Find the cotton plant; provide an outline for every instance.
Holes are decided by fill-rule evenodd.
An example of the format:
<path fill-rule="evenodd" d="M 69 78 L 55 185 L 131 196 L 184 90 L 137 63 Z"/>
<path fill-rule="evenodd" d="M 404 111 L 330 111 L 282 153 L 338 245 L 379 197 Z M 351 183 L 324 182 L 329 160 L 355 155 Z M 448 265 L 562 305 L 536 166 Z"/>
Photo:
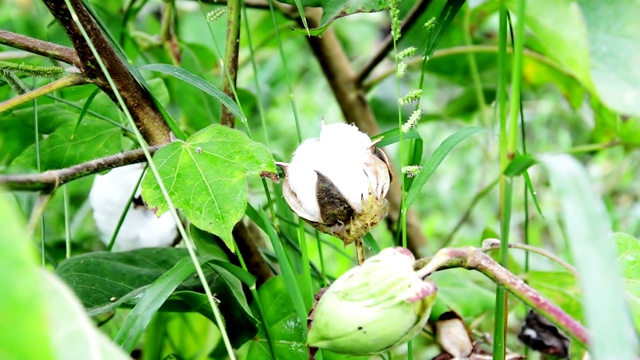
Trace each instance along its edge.
<path fill-rule="evenodd" d="M 359 131 L 355 126 L 338 123 L 323 125 L 319 138 L 307 139 L 297 148 L 290 163 L 276 163 L 284 172 L 283 195 L 290 208 L 300 217 L 322 232 L 333 235 L 341 239 L 345 246 L 355 241 L 360 264 L 364 259 L 361 238 L 384 218 L 388 211 L 388 203 L 385 198 L 393 176 L 386 156 L 367 135 Z"/>
<path fill-rule="evenodd" d="M 89 201 L 93 209 L 94 219 L 102 241 L 108 245 L 117 227 L 118 222 L 137 183 L 144 170 L 142 164 L 136 164 L 116 168 L 103 175 L 96 175 L 89 197 Z M 170 213 L 166 213 L 159 217 L 141 201 L 141 191 L 138 187 L 114 243 L 113 251 L 127 251 L 142 248 L 172 246 L 178 235 L 175 221 Z"/>

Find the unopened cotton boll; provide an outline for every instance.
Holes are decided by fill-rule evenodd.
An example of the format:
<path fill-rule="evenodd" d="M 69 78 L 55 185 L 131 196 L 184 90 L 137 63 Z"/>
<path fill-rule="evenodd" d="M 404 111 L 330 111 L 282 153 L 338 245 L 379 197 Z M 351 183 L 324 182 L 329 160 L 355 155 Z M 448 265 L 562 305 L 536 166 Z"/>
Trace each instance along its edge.
<path fill-rule="evenodd" d="M 89 200 L 94 212 L 94 219 L 100 234 L 100 238 L 107 246 L 116 228 L 120 217 L 137 182 L 143 171 L 143 165 L 135 164 L 114 169 L 104 175 L 96 175 L 89 197 Z M 118 251 L 127 251 L 142 248 L 171 246 L 177 237 L 177 230 L 175 221 L 170 213 L 166 213 L 158 218 L 153 211 L 141 204 L 136 204 L 134 200 L 130 206 L 116 238 L 113 250 Z M 139 198 L 141 192 L 138 187 L 134 198 Z"/>
<path fill-rule="evenodd" d="M 292 210 L 319 230 L 340 237 L 346 245 L 363 237 L 371 228 L 379 223 L 386 215 L 388 207 L 385 198 L 392 176 L 386 156 L 367 135 L 359 131 L 355 126 L 344 124 L 324 125 L 318 139 L 306 139 L 296 150 L 290 164 L 278 163 L 285 173 L 283 188 L 283 196 Z"/>
<path fill-rule="evenodd" d="M 361 265 L 351 269 L 338 278 L 321 296 L 311 313 L 311 321 L 307 341 L 309 346 L 355 356 L 377 354 L 410 340 L 425 326 L 437 293 L 437 286 L 430 280 L 422 280 L 413 268 L 415 257 L 406 249 L 398 247 L 384 249 L 378 254 L 368 259 Z"/>

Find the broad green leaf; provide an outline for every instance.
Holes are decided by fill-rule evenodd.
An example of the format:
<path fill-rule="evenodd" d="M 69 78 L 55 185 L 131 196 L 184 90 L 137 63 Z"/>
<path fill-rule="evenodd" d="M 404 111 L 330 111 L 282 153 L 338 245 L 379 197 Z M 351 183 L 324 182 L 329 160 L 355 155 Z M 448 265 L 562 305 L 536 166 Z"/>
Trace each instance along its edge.
<path fill-rule="evenodd" d="M 166 64 L 150 64 L 137 68 L 141 71 L 153 71 L 163 73 L 169 75 L 185 82 L 216 98 L 237 118 L 244 119 L 243 115 L 236 103 L 227 95 L 205 80 L 198 76 L 184 69 L 174 66 Z"/>
<path fill-rule="evenodd" d="M 621 233 L 614 234 L 618 249 L 618 263 L 622 270 L 624 285 L 626 292 L 628 302 L 632 311 L 634 321 L 636 329 L 640 329 L 640 240 L 628 234 Z"/>
<path fill-rule="evenodd" d="M 411 188 L 407 194 L 404 207 L 409 208 L 418 197 L 423 186 L 452 149 L 465 139 L 474 134 L 480 132 L 485 131 L 485 129 L 478 127 L 467 127 L 458 131 L 443 141 L 436 149 L 431 156 L 422 164 L 422 168 L 416 177 Z"/>
<path fill-rule="evenodd" d="M 4 193 L 0 193 L 0 226 L 3 230 L 0 240 L 0 245 L 4 249 L 0 254 L 0 275 L 3 280 L 3 294 L 0 298 L 0 312 L 2 319 L 0 323 L 0 359 L 110 359 L 118 360 L 129 358 L 98 330 L 91 323 L 79 301 L 65 284 L 56 277 L 36 264 L 32 245 L 23 230 L 24 224 L 18 215 L 20 211 L 17 207 L 11 205 Z"/>
<path fill-rule="evenodd" d="M 564 228 L 580 278 L 580 286 L 584 294 L 583 301 L 586 322 L 593 340 L 589 347 L 594 358 L 601 359 L 629 359 L 634 357 L 634 352 L 637 341 L 628 313 L 620 272 L 616 262 L 616 254 L 615 243 L 611 241 L 612 230 L 610 221 L 603 202 L 595 192 L 588 174 L 583 166 L 569 155 L 550 155 L 538 157 L 539 162 L 546 168 L 554 194 L 560 206 Z"/>
<path fill-rule="evenodd" d="M 224 240 L 229 249 L 234 250 L 232 235 L 232 228 L 241 219 L 246 207 L 247 199 L 246 176 L 258 174 L 262 171 L 275 172 L 275 166 L 269 151 L 261 144 L 253 141 L 239 131 L 218 125 L 212 125 L 190 136 L 186 141 L 175 141 L 156 152 L 154 159 L 163 182 L 174 205 L 182 210 L 185 215 L 195 226 L 219 236 Z M 142 197 L 151 208 L 157 208 L 157 216 L 168 210 L 168 205 L 152 173 L 148 172 L 142 184 Z"/>
<path fill-rule="evenodd" d="M 603 102 L 609 107 L 626 115 L 640 115 L 640 68 L 638 64 L 640 57 L 640 24 L 638 17 L 640 6 L 640 0 L 618 0 L 611 2 L 606 2 L 595 0 L 578 0 L 588 32 L 589 50 L 591 65 L 591 74 L 596 91 Z"/>
<path fill-rule="evenodd" d="M 369 13 L 382 11 L 388 9 L 387 1 L 383 0 L 298 0 L 299 4 L 303 7 L 322 7 L 322 16 L 320 20 L 319 27 L 314 29 L 308 29 L 310 34 L 316 36 L 321 35 L 333 21 L 341 17 L 359 13 Z M 282 2 L 292 5 L 297 5 L 296 0 L 283 0 Z M 305 34 L 308 31 L 304 30 Z"/>
<path fill-rule="evenodd" d="M 265 283 L 258 290 L 258 295 L 263 306 L 262 321 L 259 325 L 259 332 L 250 344 L 246 359 L 259 360 L 268 360 L 273 359 L 271 350 L 273 350 L 276 359 L 307 360 L 309 356 L 304 335 L 306 331 L 306 318 L 302 322 L 297 315 L 288 292 L 290 291 L 282 276 L 276 276 Z M 337 360 L 348 359 L 356 360 L 369 358 L 340 355 L 322 350 L 323 357 Z M 257 306 L 255 302 L 251 305 L 257 311 Z M 267 339 L 265 331 L 269 332 L 269 340 Z M 273 349 L 269 348 L 272 344 Z"/>
<path fill-rule="evenodd" d="M 57 359 L 109 359 L 120 360 L 131 359 L 100 331 L 96 328 L 87 316 L 83 307 L 68 286 L 53 274 L 43 271 L 41 275 L 43 276 L 41 284 L 45 295 L 48 318 L 53 335 L 52 339 Z M 41 339 L 37 339 L 35 343 L 40 347 Z"/>
<path fill-rule="evenodd" d="M 591 72 L 590 68 L 588 35 L 584 17 L 576 0 L 536 0 L 528 3 L 526 7 L 526 25 L 539 40 L 548 55 L 560 63 L 566 70 L 572 74 L 588 89 L 592 89 Z"/>
<path fill-rule="evenodd" d="M 40 141 L 40 158 L 42 170 L 59 169 L 75 165 L 101 157 L 117 153 L 121 147 L 122 130 L 103 121 L 86 118 L 79 126 L 74 135 L 75 123 L 68 123 L 60 126 L 46 138 Z M 22 154 L 15 159 L 12 164 L 36 168 L 36 149 L 34 144 L 25 149 Z"/>
<path fill-rule="evenodd" d="M 126 252 L 111 253 L 105 252 L 96 252 L 74 257 L 60 263 L 56 271 L 73 289 L 91 316 L 95 316 L 114 311 L 119 307 L 134 307 L 143 299 L 148 298 L 151 285 L 171 269 L 182 259 L 188 259 L 188 254 L 185 249 L 165 248 L 149 248 Z M 240 281 L 231 272 L 220 266 L 225 260 L 214 259 L 202 266 L 212 291 L 221 302 L 219 306 L 222 314 L 227 323 L 226 328 L 233 346 L 238 347 L 256 334 L 256 321 L 251 314 L 243 294 Z M 214 315 L 198 278 L 190 278 L 180 284 L 161 305 L 160 311 L 198 312 L 215 322 Z M 246 276 L 241 269 L 237 268 L 232 272 Z M 157 312 L 148 308 L 149 313 Z"/>
<path fill-rule="evenodd" d="M 0 235 L 0 245 L 3 249 L 0 253 L 0 278 L 2 278 L 2 296 L 0 296 L 0 349 L 0 359 L 53 359 L 52 334 L 51 329 L 46 328 L 47 319 L 45 291 L 42 287 L 42 279 L 35 264 L 35 258 L 32 243 L 23 230 L 25 225 L 19 215 L 20 211 L 16 205 L 10 203 L 8 193 L 0 192 L 0 227 L 2 231 Z"/>

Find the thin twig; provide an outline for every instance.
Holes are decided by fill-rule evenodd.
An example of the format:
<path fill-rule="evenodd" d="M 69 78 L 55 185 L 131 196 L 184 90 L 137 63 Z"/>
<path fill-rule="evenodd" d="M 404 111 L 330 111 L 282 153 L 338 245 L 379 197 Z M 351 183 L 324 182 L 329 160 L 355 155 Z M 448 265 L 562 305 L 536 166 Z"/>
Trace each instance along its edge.
<path fill-rule="evenodd" d="M 26 229 L 29 238 L 33 237 L 38 224 L 42 220 L 42 216 L 47 206 L 53 195 L 53 192 L 49 193 L 43 193 L 39 194 L 37 198 L 29 219 Z"/>
<path fill-rule="evenodd" d="M 36 98 L 50 93 L 63 88 L 89 83 L 81 74 L 71 74 L 41 87 L 33 90 L 0 103 L 0 113 L 6 111 L 19 105 L 32 100 Z"/>
<path fill-rule="evenodd" d="M 459 55 L 473 53 L 487 53 L 492 54 L 497 53 L 498 47 L 494 45 L 463 45 L 442 49 L 436 50 L 430 59 L 432 60 L 449 56 Z M 538 61 L 564 74 L 573 78 L 578 79 L 577 75 L 570 70 L 564 67 L 560 64 L 549 58 L 541 54 L 525 48 L 523 52 L 524 56 Z M 386 78 L 396 72 L 395 67 L 385 70 L 375 77 L 363 84 L 363 88 L 367 91 Z M 423 63 L 421 58 L 415 58 L 405 62 L 410 67 L 417 66 Z M 507 53 L 512 54 L 512 49 L 508 48 Z"/>
<path fill-rule="evenodd" d="M 50 192 L 65 183 L 106 170 L 122 166 L 146 161 L 143 151 L 139 149 L 130 151 L 97 159 L 67 168 L 54 170 L 49 170 L 42 173 L 34 174 L 0 175 L 0 186 L 13 190 L 34 191 L 41 191 Z M 161 146 L 148 147 L 151 154 L 155 153 Z"/>
<path fill-rule="evenodd" d="M 499 180 L 495 179 L 494 181 L 489 184 L 476 194 L 470 202 L 462 216 L 453 228 L 449 233 L 440 247 L 445 247 L 449 246 L 454 236 L 464 224 L 468 219 L 472 211 L 479 201 L 484 197 L 497 185 Z"/>
<path fill-rule="evenodd" d="M 543 249 L 533 246 L 525 244 L 513 243 L 509 243 L 507 247 L 514 249 L 519 249 L 527 251 L 536 253 L 545 257 L 555 262 L 567 270 L 568 272 L 577 277 L 579 276 L 577 270 L 572 266 L 568 263 L 559 257 Z M 484 251 L 499 250 L 500 246 L 500 241 L 496 239 L 487 239 L 483 241 L 482 250 Z"/>
<path fill-rule="evenodd" d="M 525 303 L 530 306 L 575 340 L 584 345 L 589 344 L 589 333 L 585 327 L 515 275 L 508 271 L 480 249 L 471 247 L 463 248 L 447 248 L 439 250 L 433 257 L 417 260 L 414 266 L 417 270 L 418 276 L 425 278 L 437 271 L 454 268 L 462 268 L 479 271 L 497 284 L 502 286 Z"/>
<path fill-rule="evenodd" d="M 391 32 L 382 42 L 382 43 L 376 51 L 375 55 L 366 63 L 356 76 L 355 81 L 358 84 L 362 84 L 365 79 L 373 70 L 385 57 L 393 47 L 393 38 Z M 416 3 L 406 16 L 400 26 L 400 33 L 403 33 L 412 27 L 424 12 L 424 11 L 431 2 L 431 0 L 422 0 Z"/>
<path fill-rule="evenodd" d="M 77 66 L 80 66 L 80 60 L 75 50 L 74 49 L 49 42 L 36 39 L 4 30 L 0 30 L 0 44 L 27 51 L 36 54 Z"/>
<path fill-rule="evenodd" d="M 361 265 L 365 260 L 364 249 L 362 241 L 362 239 L 358 239 L 356 240 L 355 241 L 355 245 L 357 257 L 357 261 L 358 265 Z"/>

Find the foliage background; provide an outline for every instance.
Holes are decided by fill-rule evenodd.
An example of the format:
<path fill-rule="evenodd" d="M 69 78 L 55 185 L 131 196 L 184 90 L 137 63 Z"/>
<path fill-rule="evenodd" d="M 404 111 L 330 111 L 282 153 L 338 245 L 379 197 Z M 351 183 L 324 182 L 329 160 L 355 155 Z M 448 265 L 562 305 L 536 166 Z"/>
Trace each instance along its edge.
<path fill-rule="evenodd" d="M 635 64 L 640 57 L 639 1 L 624 0 L 609 4 L 593 0 L 575 1 L 527 1 L 521 93 L 527 149 L 532 155 L 569 153 L 588 171 L 593 187 L 569 200 L 578 206 L 583 197 L 602 199 L 608 217 L 575 219 L 579 227 L 602 223 L 620 234 L 606 243 L 619 249 L 617 260 L 637 329 L 640 316 L 638 309 L 637 265 L 640 218 L 638 174 L 640 114 L 640 71 Z M 572 263 L 589 256 L 590 240 L 572 241 L 561 196 L 553 192 L 549 167 L 535 166 L 529 169 L 540 211 L 531 200 L 525 201 L 522 177 L 513 178 L 513 204 L 505 211 L 498 185 L 488 188 L 501 175 L 499 136 L 496 101 L 499 70 L 497 60 L 499 32 L 498 1 L 470 1 L 461 8 L 422 72 L 419 56 L 410 61 L 406 75 L 396 82 L 393 54 L 387 55 L 362 84 L 381 133 L 398 127 L 398 97 L 417 87 L 421 73 L 425 78 L 420 105 L 424 115 L 417 128 L 424 144 L 420 155 L 426 160 L 446 137 L 469 125 L 484 127 L 488 132 L 471 137 L 453 150 L 423 188 L 413 206 L 426 241 L 418 247 L 423 257 L 443 247 L 479 246 L 483 238 L 500 236 L 503 211 L 511 213 L 510 242 L 526 242 L 554 253 Z M 276 11 L 277 33 L 268 9 L 246 9 L 253 50 L 248 48 L 247 27 L 242 25 L 236 95 L 253 139 L 264 145 L 277 161 L 288 161 L 299 142 L 290 91 L 297 105 L 301 138 L 316 137 L 322 124 L 343 121 L 341 110 L 323 70 L 311 52 L 306 36 L 290 27 L 301 28 L 299 23 Z M 166 3 L 158 1 L 128 2 L 93 2 L 96 12 L 135 66 L 157 63 L 175 64 L 222 89 L 220 58 L 224 52 L 227 15 L 207 23 L 205 14 L 221 6 L 187 0 L 172 2 L 176 21 L 172 39 L 161 39 Z M 88 114 L 77 131 L 79 144 L 69 150 L 64 139 L 48 148 L 57 132 L 67 135 L 75 128 L 79 110 L 48 97 L 39 97 L 36 112 L 31 102 L 0 114 L 0 168 L 4 174 L 35 172 L 36 155 L 34 117 L 37 112 L 42 171 L 68 166 L 137 147 L 131 136 L 123 136 L 120 129 L 99 119 L 102 115 L 126 127 L 126 119 L 105 94 L 98 94 L 88 108 L 97 114 Z M 87 198 L 92 181 L 91 176 L 65 184 L 69 206 L 65 207 L 63 191 L 56 191 L 46 209 L 41 233 L 26 234 L 18 225 L 32 214 L 39 198 L 36 193 L 12 192 L 1 213 L 7 225 L 3 238 L 5 248 L 23 252 L 18 263 L 0 274 L 11 274 L 30 261 L 30 244 L 44 242 L 41 263 L 58 273 L 68 250 L 74 256 L 105 249 L 98 237 Z M 227 357 L 219 330 L 212 324 L 213 314 L 193 308 L 180 313 L 157 312 L 137 346 L 144 358 L 164 358 L 171 354 L 187 359 Z M 459 269 L 434 274 L 441 300 L 434 313 L 450 306 L 479 332 L 493 332 L 495 286 L 482 276 Z M 153 72 L 143 72 L 154 94 L 189 136 L 220 120 L 220 101 L 175 78 Z M 531 255 L 526 273 L 524 251 L 509 252 L 509 268 L 582 321 L 583 304 L 577 280 L 548 259 Z M 391 29 L 387 12 L 347 16 L 330 25 L 354 69 L 360 69 L 371 57 Z M 70 46 L 70 41 L 43 4 L 27 0 L 0 4 L 0 29 Z M 340 240 L 308 233 L 309 259 L 333 279 L 353 265 L 353 248 L 343 249 Z M 297 244 L 297 223 L 275 189 L 272 195 L 283 236 L 292 240 L 284 245 L 296 274 L 305 268 Z M 274 332 L 284 329 L 273 323 L 295 319 L 294 305 L 273 295 L 292 288 L 279 277 L 258 290 L 264 293 L 263 308 L 279 309 L 287 316 L 270 319 Z M 417 25 L 402 34 L 397 49 L 416 46 L 421 53 L 430 32 Z M 59 90 L 55 96 L 82 107 L 96 86 L 86 85 Z M 267 221 L 254 214 L 252 220 L 258 224 L 259 246 L 274 264 L 279 256 L 269 241 Z M 256 176 L 249 176 L 249 204 L 268 212 L 265 189 Z M 227 291 L 247 303 L 238 306 L 256 311 L 255 295 L 230 275 Z M 3 46 L 0 56 L 38 66 L 59 64 L 39 56 L 24 57 Z M 101 329 L 110 339 L 116 337 L 129 311 L 120 309 Z M 25 271 L 20 284 L 6 285 L 14 290 L 34 291 L 42 281 L 33 269 Z M 18 314 L 51 306 L 30 296 L 31 305 L 16 298 L 7 307 Z M 202 253 L 213 253 L 221 262 L 230 259 L 220 242 L 203 252 L 211 238 L 193 236 Z M 439 353 L 427 333 L 413 344 L 418 358 Z M 431 1 L 415 24 L 422 24 L 439 15 L 445 1 Z M 514 335 L 525 311 L 515 300 L 509 308 L 510 334 Z M 394 144 L 385 148 L 394 164 L 407 164 L 411 154 Z M 382 225 L 372 233 L 382 248 L 393 245 L 393 234 Z M 239 356 L 261 356 L 251 340 L 238 350 Z M 52 80 L 26 76 L 21 79 L 31 87 L 42 86 Z M 5 81 L 0 85 L 0 101 L 17 95 Z M 298 323 L 289 334 L 299 346 L 302 325 Z M 47 339 L 35 325 L 25 339 Z M 406 358 L 405 346 L 387 355 L 392 358 Z M 510 335 L 508 346 L 521 353 L 523 347 Z M 414 4 L 405 1 L 399 4 L 402 18 Z M 402 119 L 410 117 L 412 106 L 402 107 Z M 158 269 L 158 275 L 168 271 L 175 262 Z M 279 41 L 286 57 L 286 69 L 280 56 Z M 184 304 L 184 295 L 175 295 L 176 304 Z M 109 271 L 119 265 L 107 266 L 104 275 L 116 276 Z M 70 246 L 65 245 L 65 230 L 69 229 Z M 127 18 L 128 5 L 138 12 Z M 179 46 L 179 62 L 171 46 Z M 560 179 L 571 187 L 571 176 Z M 223 277 L 226 270 L 210 270 Z M 320 286 L 321 277 L 316 277 L 313 286 Z M 37 322 L 38 311 L 29 315 Z M 511 10 L 517 2 L 506 2 Z M 603 279 L 584 279 L 587 283 Z"/>

